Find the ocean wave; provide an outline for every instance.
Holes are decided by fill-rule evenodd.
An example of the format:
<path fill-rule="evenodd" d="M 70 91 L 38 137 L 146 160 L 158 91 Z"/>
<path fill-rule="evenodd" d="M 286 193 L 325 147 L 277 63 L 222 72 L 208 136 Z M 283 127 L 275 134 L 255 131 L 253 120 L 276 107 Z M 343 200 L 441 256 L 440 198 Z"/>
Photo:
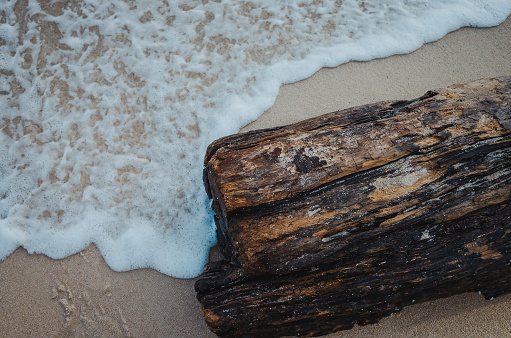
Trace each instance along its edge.
<path fill-rule="evenodd" d="M 303 1 L 133 1 L 29 1 L 25 4 L 8 0 L 0 11 L 0 165 L 0 260 L 19 247 L 55 258 L 61 258 L 77 252 L 94 241 L 109 264 L 115 270 L 151 267 L 171 276 L 190 277 L 200 274 L 210 248 L 215 242 L 215 228 L 202 185 L 202 158 L 208 144 L 216 138 L 232 133 L 256 118 L 272 105 L 282 84 L 304 79 L 323 67 L 333 67 L 352 60 L 367 60 L 408 52 L 463 26 L 487 27 L 501 23 L 511 12 L 511 1 L 443 0 Z"/>

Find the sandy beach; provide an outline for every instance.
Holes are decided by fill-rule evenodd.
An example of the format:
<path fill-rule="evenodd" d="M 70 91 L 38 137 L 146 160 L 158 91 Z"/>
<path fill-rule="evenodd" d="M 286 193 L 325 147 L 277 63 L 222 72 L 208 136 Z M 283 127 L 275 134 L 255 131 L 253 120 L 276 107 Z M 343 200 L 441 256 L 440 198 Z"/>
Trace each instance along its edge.
<path fill-rule="evenodd" d="M 61 260 L 53 260 L 43 255 L 29 254 L 21 247 L 0 263 L 0 337 L 214 337 L 203 322 L 202 314 L 193 289 L 194 280 L 175 279 L 148 268 L 125 272 L 116 272 L 110 269 L 95 246 L 91 245 L 80 253 Z M 511 75 L 511 17 L 498 27 L 482 29 L 465 28 L 449 34 L 439 41 L 425 45 L 413 53 L 365 62 L 352 62 L 336 68 L 321 70 L 307 80 L 283 86 L 273 107 L 243 130 L 271 127 L 287 124 L 340 109 L 383 100 L 408 99 L 418 97 L 428 90 L 487 77 Z M 503 337 L 511 335 L 511 294 L 489 302 L 476 294 L 465 294 L 412 306 L 376 324 L 332 334 L 327 337 Z"/>

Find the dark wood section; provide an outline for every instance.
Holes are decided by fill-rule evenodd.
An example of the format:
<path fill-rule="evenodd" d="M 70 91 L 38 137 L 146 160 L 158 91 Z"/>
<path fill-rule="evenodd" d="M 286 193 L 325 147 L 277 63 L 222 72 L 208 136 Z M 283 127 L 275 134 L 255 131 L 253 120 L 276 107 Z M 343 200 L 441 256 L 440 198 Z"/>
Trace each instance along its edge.
<path fill-rule="evenodd" d="M 229 136 L 211 143 L 205 158 L 204 182 L 216 214 L 219 242 L 225 261 L 211 263 L 195 286 L 208 324 L 219 336 L 242 336 L 317 335 L 374 322 L 406 305 L 469 291 L 480 291 L 488 298 L 511 290 L 511 77 L 482 80 L 429 92 L 416 100 L 381 102 L 328 114 L 292 125 Z"/>

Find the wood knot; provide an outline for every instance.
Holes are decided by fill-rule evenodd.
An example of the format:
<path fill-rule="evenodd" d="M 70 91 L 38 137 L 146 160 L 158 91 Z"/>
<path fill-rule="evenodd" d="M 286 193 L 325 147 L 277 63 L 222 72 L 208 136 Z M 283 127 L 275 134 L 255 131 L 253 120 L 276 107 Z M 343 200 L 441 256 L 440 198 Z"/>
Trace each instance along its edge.
<path fill-rule="evenodd" d="M 307 173 L 318 167 L 322 166 L 327 164 L 328 163 L 324 160 L 320 160 L 318 156 L 309 156 L 304 153 L 304 148 L 301 148 L 294 157 L 294 162 L 296 166 L 298 171 L 302 173 Z"/>

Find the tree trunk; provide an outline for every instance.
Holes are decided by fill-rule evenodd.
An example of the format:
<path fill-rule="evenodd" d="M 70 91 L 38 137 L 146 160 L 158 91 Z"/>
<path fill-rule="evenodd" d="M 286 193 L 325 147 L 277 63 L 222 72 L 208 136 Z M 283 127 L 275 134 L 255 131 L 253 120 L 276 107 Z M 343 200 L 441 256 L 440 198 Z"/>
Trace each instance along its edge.
<path fill-rule="evenodd" d="M 204 182 L 216 214 L 219 244 L 226 260 L 211 264 L 195 285 L 208 324 L 213 331 L 222 336 L 238 336 L 319 335 L 376 321 L 406 305 L 469 291 L 481 291 L 486 297 L 493 297 L 511 289 L 511 78 L 487 79 L 430 92 L 415 100 L 384 102 L 343 110 L 284 127 L 255 131 L 223 138 L 211 144 L 205 158 Z"/>

